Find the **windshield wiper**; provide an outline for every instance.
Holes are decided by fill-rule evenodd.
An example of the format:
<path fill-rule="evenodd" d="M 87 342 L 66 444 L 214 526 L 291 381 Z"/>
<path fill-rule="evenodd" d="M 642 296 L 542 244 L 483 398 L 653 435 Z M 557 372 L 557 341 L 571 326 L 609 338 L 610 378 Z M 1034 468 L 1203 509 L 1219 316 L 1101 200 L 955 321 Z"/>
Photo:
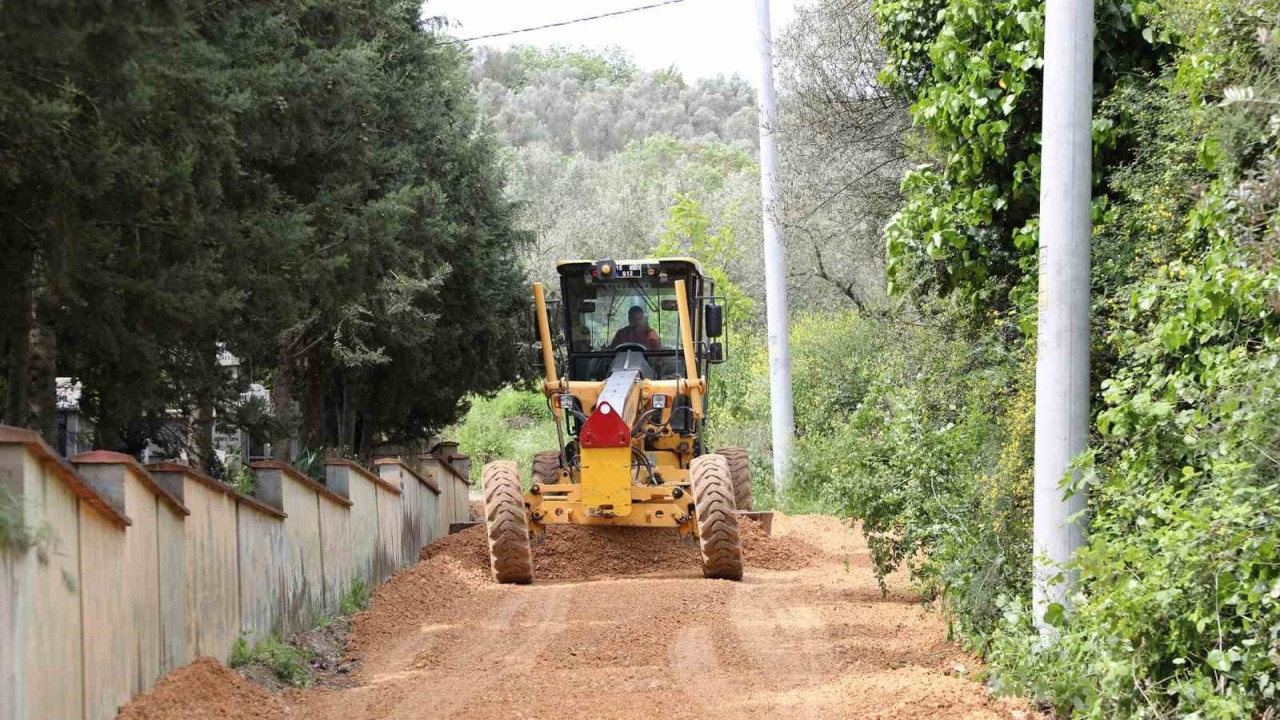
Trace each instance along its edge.
<path fill-rule="evenodd" d="M 643 286 L 639 281 L 633 279 L 629 281 L 637 292 L 638 291 L 644 302 L 649 312 L 655 314 L 659 312 L 660 308 L 653 302 Z"/>

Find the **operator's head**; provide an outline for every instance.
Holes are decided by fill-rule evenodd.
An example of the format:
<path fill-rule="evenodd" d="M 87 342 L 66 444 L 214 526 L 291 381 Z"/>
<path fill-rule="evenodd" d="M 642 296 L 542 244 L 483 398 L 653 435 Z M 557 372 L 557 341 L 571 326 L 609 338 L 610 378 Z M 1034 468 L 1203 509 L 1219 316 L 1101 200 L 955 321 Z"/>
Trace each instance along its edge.
<path fill-rule="evenodd" d="M 639 329 L 647 326 L 647 320 L 645 310 L 640 306 L 632 306 L 628 312 L 628 322 L 631 327 Z"/>

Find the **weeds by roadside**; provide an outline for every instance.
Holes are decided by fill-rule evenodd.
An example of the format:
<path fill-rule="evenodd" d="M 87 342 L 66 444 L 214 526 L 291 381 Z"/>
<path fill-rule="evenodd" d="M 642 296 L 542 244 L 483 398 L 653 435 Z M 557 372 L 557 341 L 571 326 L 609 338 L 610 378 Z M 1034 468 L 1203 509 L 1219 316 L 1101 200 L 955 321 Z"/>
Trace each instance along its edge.
<path fill-rule="evenodd" d="M 270 671 L 279 682 L 292 687 L 310 687 L 313 683 L 309 664 L 313 656 L 306 650 L 293 644 L 284 642 L 277 634 L 251 646 L 245 637 L 238 638 L 233 649 L 230 665 L 255 681 L 264 684 L 250 666 L 257 665 Z"/>
<path fill-rule="evenodd" d="M 358 579 L 353 582 L 351 587 L 340 603 L 340 613 L 344 616 L 351 616 L 367 608 L 371 599 L 371 593 L 366 583 L 362 579 Z"/>
<path fill-rule="evenodd" d="M 369 607 L 371 592 L 367 583 L 357 578 L 339 601 L 338 615 L 325 615 L 317 618 L 314 628 L 294 635 L 286 642 L 278 634 L 253 644 L 243 635 L 235 642 L 229 665 L 247 678 L 269 690 L 278 691 L 288 687 L 304 688 L 319 685 L 345 687 L 351 684 L 350 673 L 355 667 L 355 661 L 347 657 L 346 646 L 353 616 Z"/>

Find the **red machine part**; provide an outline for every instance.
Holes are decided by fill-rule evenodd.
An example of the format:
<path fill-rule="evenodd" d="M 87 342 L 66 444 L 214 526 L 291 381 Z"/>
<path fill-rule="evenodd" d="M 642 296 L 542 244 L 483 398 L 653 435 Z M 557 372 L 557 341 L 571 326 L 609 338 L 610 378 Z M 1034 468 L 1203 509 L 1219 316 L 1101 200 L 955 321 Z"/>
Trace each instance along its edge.
<path fill-rule="evenodd" d="M 631 441 L 631 430 L 615 409 L 607 402 L 602 402 L 597 405 L 596 409 L 583 425 L 579 437 L 581 446 L 585 448 L 598 447 L 627 447 Z"/>

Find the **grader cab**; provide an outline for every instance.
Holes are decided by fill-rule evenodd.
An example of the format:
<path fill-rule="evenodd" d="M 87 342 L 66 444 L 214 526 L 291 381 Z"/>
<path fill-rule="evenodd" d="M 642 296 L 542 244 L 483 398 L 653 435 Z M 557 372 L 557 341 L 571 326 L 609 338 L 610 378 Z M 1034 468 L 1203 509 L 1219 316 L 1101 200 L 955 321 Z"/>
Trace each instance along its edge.
<path fill-rule="evenodd" d="M 750 459 L 742 449 L 707 450 L 704 437 L 709 367 L 723 361 L 723 305 L 716 301 L 713 281 L 704 275 L 698 262 L 687 257 L 631 261 L 566 261 L 560 263 L 563 376 L 558 372 L 544 288 L 536 283 L 533 288 L 545 381 L 542 385 L 557 426 L 560 448 L 535 455 L 529 491 L 523 490 L 515 461 L 491 461 L 482 470 L 486 525 L 493 575 L 501 583 L 532 582 L 531 539 L 536 542 L 552 524 L 665 528 L 697 540 L 705 577 L 741 580 L 743 567 L 737 511 L 751 509 Z"/>

